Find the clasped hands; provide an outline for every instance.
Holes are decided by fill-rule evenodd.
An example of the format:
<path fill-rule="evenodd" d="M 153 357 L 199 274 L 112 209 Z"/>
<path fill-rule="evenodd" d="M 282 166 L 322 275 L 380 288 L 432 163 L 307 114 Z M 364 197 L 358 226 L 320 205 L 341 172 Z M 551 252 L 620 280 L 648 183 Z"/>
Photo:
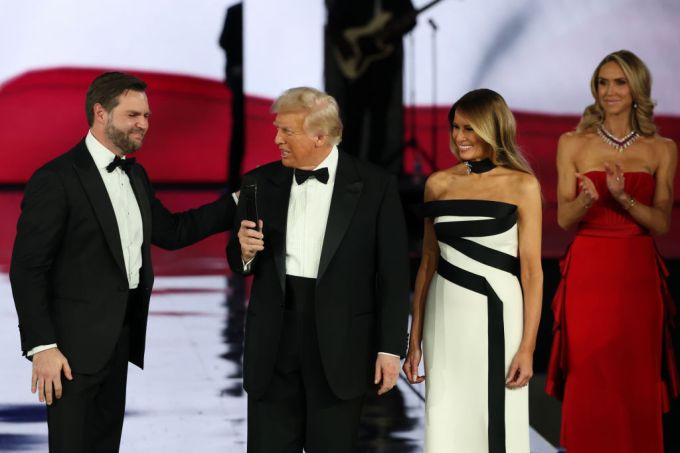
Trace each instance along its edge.
<path fill-rule="evenodd" d="M 622 202 L 622 197 L 624 197 L 625 175 L 619 162 L 612 164 L 606 161 L 604 165 L 606 176 L 606 181 L 607 187 L 610 193 L 617 201 Z M 581 198 L 583 204 L 586 209 L 590 208 L 595 201 L 599 199 L 599 194 L 592 180 L 588 177 L 580 173 L 576 173 L 580 191 L 579 198 Z"/>

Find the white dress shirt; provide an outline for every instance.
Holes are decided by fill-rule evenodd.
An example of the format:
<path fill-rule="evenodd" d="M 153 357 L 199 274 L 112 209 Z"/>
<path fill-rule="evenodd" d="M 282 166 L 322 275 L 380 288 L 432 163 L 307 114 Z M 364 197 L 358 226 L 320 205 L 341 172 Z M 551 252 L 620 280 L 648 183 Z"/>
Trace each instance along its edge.
<path fill-rule="evenodd" d="M 317 278 L 319 265 L 337 169 L 338 155 L 338 149 L 334 146 L 329 155 L 315 169 L 328 168 L 329 177 L 326 185 L 311 177 L 299 185 L 293 177 L 288 207 L 286 238 L 286 255 L 285 268 L 288 275 L 310 278 Z"/>
<path fill-rule="evenodd" d="M 301 184 L 297 184 L 295 178 L 293 178 L 289 200 L 286 235 L 286 255 L 285 266 L 287 275 L 310 278 L 317 278 L 320 260 L 330 208 L 332 195 L 337 171 L 338 155 L 338 149 L 334 146 L 330 154 L 314 170 L 327 167 L 329 176 L 327 183 L 323 184 L 314 178 L 309 178 Z M 384 352 L 377 353 L 395 357 L 399 356 Z"/>
<path fill-rule="evenodd" d="M 143 240 L 143 227 L 141 213 L 127 174 L 119 167 L 110 173 L 105 168 L 115 159 L 115 154 L 99 142 L 89 131 L 84 142 L 101 176 L 115 213 L 123 254 L 125 267 L 129 288 L 134 289 L 138 287 L 140 270 L 142 265 L 142 255 L 141 248 Z M 37 346 L 26 353 L 29 357 L 39 352 L 56 347 L 55 344 Z"/>
<path fill-rule="evenodd" d="M 141 213 L 131 185 L 130 179 L 120 166 L 109 173 L 105 168 L 115 159 L 115 154 L 105 147 L 89 132 L 85 140 L 86 145 L 102 178 L 113 207 L 120 237 L 129 288 L 134 289 L 138 287 L 140 270 L 142 265 L 142 253 L 141 248 L 143 240 L 143 227 Z"/>

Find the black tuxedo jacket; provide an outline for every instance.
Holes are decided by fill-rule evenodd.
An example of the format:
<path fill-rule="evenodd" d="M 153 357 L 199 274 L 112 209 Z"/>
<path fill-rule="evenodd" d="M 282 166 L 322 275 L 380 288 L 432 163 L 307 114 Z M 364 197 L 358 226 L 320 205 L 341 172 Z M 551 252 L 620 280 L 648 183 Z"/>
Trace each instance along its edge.
<path fill-rule="evenodd" d="M 113 208 L 101 176 L 83 140 L 72 149 L 36 171 L 26 186 L 10 267 L 11 286 L 18 315 L 23 354 L 39 345 L 56 343 L 75 372 L 91 374 L 100 370 L 111 357 L 126 315 L 129 289 L 119 233 Z M 142 267 L 140 271 L 139 297 L 130 308 L 131 346 L 130 361 L 143 368 L 146 328 L 150 296 L 154 278 L 151 262 L 150 243 L 168 249 L 174 249 L 189 245 L 214 233 L 231 228 L 235 209 L 234 201 L 228 196 L 199 208 L 176 214 L 169 212 L 156 197 L 144 169 L 139 165 L 134 165 L 129 176 L 140 210 L 143 224 Z"/>
<path fill-rule="evenodd" d="M 372 379 L 377 351 L 401 355 L 405 353 L 407 334 L 409 279 L 406 230 L 401 205 L 394 180 L 378 168 L 360 161 L 344 153 L 340 153 L 316 284 L 315 311 L 319 345 L 326 378 L 333 392 L 341 399 L 354 398 L 364 393 Z M 293 170 L 275 162 L 256 169 L 246 177 L 257 182 L 259 216 L 263 220 L 264 250 L 258 253 L 250 268 L 254 280 L 247 312 L 244 360 L 244 386 L 251 396 L 258 397 L 267 390 L 276 360 L 282 327 L 285 291 L 285 266 L 287 213 Z M 243 273 L 240 246 L 237 235 L 233 235 L 228 246 L 228 260 L 233 270 Z M 236 221 L 240 222 L 245 205 L 241 202 Z"/>

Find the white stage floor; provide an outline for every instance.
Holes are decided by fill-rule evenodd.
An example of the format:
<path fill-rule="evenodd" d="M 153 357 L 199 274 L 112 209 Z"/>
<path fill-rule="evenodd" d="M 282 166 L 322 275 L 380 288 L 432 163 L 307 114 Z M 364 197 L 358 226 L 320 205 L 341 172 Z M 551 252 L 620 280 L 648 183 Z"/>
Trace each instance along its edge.
<path fill-rule="evenodd" d="M 120 452 L 144 452 L 183 453 L 192 451 L 204 453 L 245 452 L 246 420 L 246 397 L 241 386 L 241 369 L 242 307 L 230 308 L 226 302 L 229 291 L 227 279 L 223 276 L 194 276 L 190 277 L 157 277 L 151 304 L 145 371 L 131 365 L 128 386 L 127 410 Z M 0 452 L 47 452 L 47 435 L 44 408 L 30 392 L 30 363 L 21 356 L 16 317 L 7 274 L 0 274 L 0 430 Z M 422 452 L 424 404 L 420 396 L 424 394 L 423 386 L 410 387 L 402 378 L 390 398 L 367 404 L 361 434 L 361 452 Z M 531 437 L 532 453 L 556 452 L 554 448 L 532 429 Z"/>

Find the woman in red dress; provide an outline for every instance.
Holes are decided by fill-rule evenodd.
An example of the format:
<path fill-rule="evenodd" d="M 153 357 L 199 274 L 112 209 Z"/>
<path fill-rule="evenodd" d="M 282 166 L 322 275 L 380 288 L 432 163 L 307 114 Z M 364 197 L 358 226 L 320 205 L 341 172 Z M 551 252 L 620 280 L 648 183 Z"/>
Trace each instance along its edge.
<path fill-rule="evenodd" d="M 650 74 L 644 63 L 633 53 L 622 49 L 605 57 L 595 70 L 591 82 L 591 89 L 595 102 L 586 108 L 576 131 L 564 134 L 559 141 L 557 155 L 558 183 L 558 224 L 565 229 L 577 226 L 576 236 L 561 263 L 562 279 L 553 302 L 555 325 L 546 392 L 563 400 L 561 441 L 569 453 L 595 452 L 650 453 L 663 452 L 662 411 L 667 408 L 669 396 L 677 396 L 680 388 L 669 330 L 674 308 L 669 297 L 665 279 L 667 272 L 651 237 L 669 231 L 673 197 L 673 182 L 677 161 L 677 148 L 674 142 L 658 135 L 654 124 Z"/>

